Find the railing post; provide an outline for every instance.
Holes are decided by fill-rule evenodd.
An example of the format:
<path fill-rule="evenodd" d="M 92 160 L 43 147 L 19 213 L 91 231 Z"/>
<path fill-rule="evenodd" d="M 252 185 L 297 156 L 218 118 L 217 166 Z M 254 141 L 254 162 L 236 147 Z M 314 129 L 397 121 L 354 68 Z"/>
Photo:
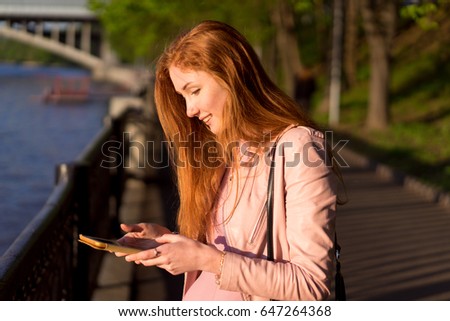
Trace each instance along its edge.
<path fill-rule="evenodd" d="M 76 226 L 75 230 L 76 238 L 78 238 L 79 231 L 83 231 L 88 229 L 90 213 L 90 205 L 89 170 L 89 166 L 83 163 L 75 163 L 73 166 L 73 176 L 75 188 L 75 214 Z M 90 300 L 90 284 L 97 281 L 90 278 L 92 274 L 89 267 L 89 249 L 84 246 L 77 246 L 76 257 L 76 266 L 74 276 L 74 300 Z"/>
<path fill-rule="evenodd" d="M 55 171 L 55 185 L 58 185 L 59 183 L 68 181 L 70 176 L 71 175 L 73 170 L 72 169 L 70 164 L 63 163 L 57 165 Z"/>
<path fill-rule="evenodd" d="M 125 186 L 125 182 L 127 178 L 125 168 L 124 166 L 127 156 L 128 147 L 123 139 L 123 134 L 125 130 L 127 119 L 126 115 L 122 114 L 121 117 L 110 116 L 105 118 L 105 122 L 109 122 L 112 128 L 111 141 L 117 143 L 120 147 L 120 158 L 115 159 L 115 164 L 109 164 L 110 168 L 111 182 L 111 194 L 114 200 L 113 209 L 114 213 L 111 222 L 112 232 L 115 236 L 120 237 L 121 233 L 119 218 L 119 215 L 122 202 L 122 198 Z"/>

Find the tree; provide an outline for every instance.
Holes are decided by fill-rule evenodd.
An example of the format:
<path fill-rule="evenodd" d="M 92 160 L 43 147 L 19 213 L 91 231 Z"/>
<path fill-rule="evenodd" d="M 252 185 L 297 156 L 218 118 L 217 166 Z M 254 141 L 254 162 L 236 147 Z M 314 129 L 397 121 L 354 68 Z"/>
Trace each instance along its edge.
<path fill-rule="evenodd" d="M 397 0 L 361 0 L 361 11 L 363 19 L 363 23 L 369 48 L 370 56 L 370 70 L 369 103 L 366 124 L 368 128 L 375 129 L 384 129 L 388 126 L 389 120 L 389 91 L 392 41 L 395 33 L 397 16 Z"/>
<path fill-rule="evenodd" d="M 344 11 L 344 0 L 335 0 L 333 8 L 333 22 L 332 45 L 331 70 L 330 81 L 330 93 L 329 104 L 330 102 L 329 121 L 329 125 L 337 125 L 339 122 L 339 116 L 340 112 L 339 107 L 340 103 L 342 64 L 342 54 L 343 50 L 342 46 L 343 40 Z"/>
<path fill-rule="evenodd" d="M 306 73 L 310 72 L 316 80 L 322 78 L 319 76 L 324 74 L 327 82 L 330 77 L 331 49 L 332 11 L 333 1 L 329 0 L 293 0 L 295 10 L 297 19 L 297 35 L 300 40 L 299 49 L 302 56 L 302 64 Z M 319 103 L 318 109 L 321 113 L 325 113 L 329 111 L 329 86 L 324 86 L 324 90 Z M 304 37 L 309 34 L 309 38 Z M 320 84 L 320 80 L 316 83 Z"/>
<path fill-rule="evenodd" d="M 276 31 L 276 41 L 278 52 L 281 58 L 281 62 L 284 79 L 284 85 L 286 92 L 292 96 L 294 91 L 294 80 L 296 75 L 302 72 L 303 68 L 303 65 L 301 61 L 296 32 L 296 26 L 293 6 L 287 0 L 277 0 L 275 5 L 271 11 L 271 20 L 275 27 Z"/>
<path fill-rule="evenodd" d="M 345 38 L 344 47 L 345 45 L 344 53 L 344 70 L 346 83 L 349 88 L 353 87 L 356 82 L 357 58 L 358 36 L 358 27 L 359 5 L 359 0 L 346 0 L 345 17 L 345 33 L 344 40 Z"/>

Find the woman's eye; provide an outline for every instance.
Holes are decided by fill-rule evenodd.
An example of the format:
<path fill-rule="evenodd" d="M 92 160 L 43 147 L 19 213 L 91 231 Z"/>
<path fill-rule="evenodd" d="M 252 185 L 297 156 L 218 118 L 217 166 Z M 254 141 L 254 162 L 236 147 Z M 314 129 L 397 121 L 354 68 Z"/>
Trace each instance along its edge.
<path fill-rule="evenodd" d="M 192 95 L 198 95 L 200 91 L 200 89 L 198 89 L 194 90 L 191 94 Z"/>

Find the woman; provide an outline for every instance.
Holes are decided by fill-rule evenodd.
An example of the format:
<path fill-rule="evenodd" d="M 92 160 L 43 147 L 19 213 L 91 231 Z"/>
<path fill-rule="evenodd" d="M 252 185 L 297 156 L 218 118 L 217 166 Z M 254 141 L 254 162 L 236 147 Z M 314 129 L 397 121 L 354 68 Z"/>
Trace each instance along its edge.
<path fill-rule="evenodd" d="M 323 135 L 306 115 L 300 112 L 294 101 L 273 84 L 263 69 L 254 50 L 243 36 L 229 25 L 214 21 L 204 21 L 175 40 L 164 52 L 157 63 L 155 86 L 155 101 L 160 121 L 171 147 L 180 199 L 178 216 L 179 234 L 172 233 L 167 228 L 153 224 L 120 225 L 127 234 L 119 241 L 132 244 L 134 238 L 155 238 L 159 246 L 126 257 L 127 261 L 163 268 L 173 274 L 185 273 L 183 300 L 323 300 L 329 296 L 333 264 L 333 243 L 335 230 L 336 188 L 337 179 Z M 270 159 L 269 152 L 276 141 L 277 147 L 275 154 L 274 203 L 274 262 L 267 260 L 266 221 L 267 212 L 265 208 Z"/>

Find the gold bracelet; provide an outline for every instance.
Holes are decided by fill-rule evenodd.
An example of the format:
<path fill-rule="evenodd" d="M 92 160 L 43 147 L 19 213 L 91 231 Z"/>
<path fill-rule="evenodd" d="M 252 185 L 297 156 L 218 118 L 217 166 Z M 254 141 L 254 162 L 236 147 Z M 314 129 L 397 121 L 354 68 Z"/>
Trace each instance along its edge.
<path fill-rule="evenodd" d="M 221 278 L 223 269 L 224 261 L 226 253 L 224 250 L 221 255 L 220 265 L 219 269 L 219 273 L 215 275 L 215 281 L 217 285 L 220 285 Z"/>

